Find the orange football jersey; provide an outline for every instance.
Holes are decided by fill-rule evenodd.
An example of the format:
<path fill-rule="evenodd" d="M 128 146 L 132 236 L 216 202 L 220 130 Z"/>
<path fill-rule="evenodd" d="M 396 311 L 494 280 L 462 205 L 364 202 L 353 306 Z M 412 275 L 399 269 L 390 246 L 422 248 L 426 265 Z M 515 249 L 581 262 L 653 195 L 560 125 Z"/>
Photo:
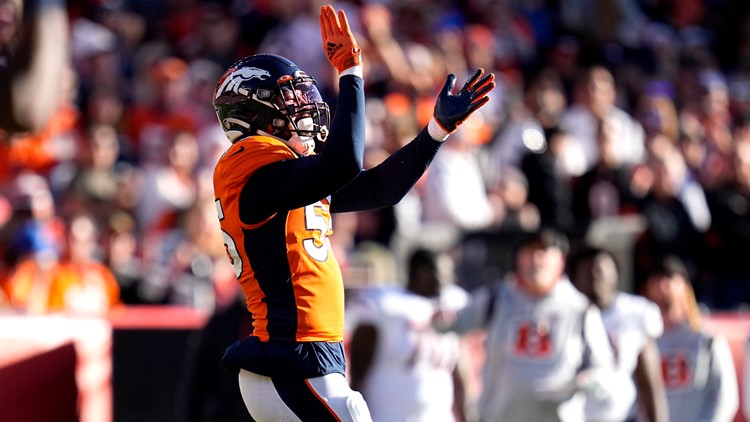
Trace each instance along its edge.
<path fill-rule="evenodd" d="M 215 200 L 227 253 L 246 299 L 247 307 L 253 317 L 253 335 L 264 341 L 275 339 L 303 342 L 314 341 L 343 341 L 344 295 L 341 271 L 330 247 L 329 240 L 332 230 L 328 198 L 300 208 L 274 214 L 260 223 L 246 224 L 240 221 L 240 194 L 248 179 L 261 167 L 277 161 L 296 158 L 293 152 L 281 141 L 266 136 L 252 136 L 235 143 L 228 149 L 217 163 L 214 173 Z M 265 198 L 254 198 L 256 202 Z"/>

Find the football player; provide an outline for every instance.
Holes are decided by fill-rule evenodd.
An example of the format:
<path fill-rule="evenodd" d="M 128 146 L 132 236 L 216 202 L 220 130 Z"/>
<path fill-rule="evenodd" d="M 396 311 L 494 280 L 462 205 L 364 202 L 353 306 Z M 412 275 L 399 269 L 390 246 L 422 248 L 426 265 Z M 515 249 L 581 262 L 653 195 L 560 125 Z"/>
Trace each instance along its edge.
<path fill-rule="evenodd" d="M 665 331 L 657 340 L 661 361 L 662 376 L 666 392 L 670 421 L 691 422 L 704 421 L 727 422 L 734 421 L 740 407 L 740 396 L 736 369 L 727 336 L 710 330 L 705 324 L 684 262 L 676 256 L 668 255 L 655 258 L 648 270 L 643 288 L 644 296 L 656 303 L 661 312 Z"/>
<path fill-rule="evenodd" d="M 216 205 L 227 251 L 254 321 L 252 334 L 227 348 L 223 362 L 239 372 L 240 389 L 251 417 L 258 421 L 370 421 L 369 411 L 360 394 L 352 390 L 346 381 L 343 344 L 344 312 L 344 292 L 341 271 L 330 247 L 331 213 L 356 211 L 397 204 L 419 179 L 442 144 L 470 114 L 490 100 L 487 95 L 494 87 L 494 75 L 479 70 L 454 94 L 455 76 L 450 74 L 436 101 L 433 118 L 415 139 L 373 169 L 363 170 L 365 117 L 362 55 L 342 10 L 336 13 L 330 5 L 321 7 L 320 24 L 324 51 L 340 77 L 336 112 L 331 121 L 328 105 L 322 100 L 314 79 L 286 58 L 264 54 L 247 57 L 232 65 L 218 81 L 213 101 L 219 120 L 232 144 L 218 162 L 213 176 Z M 326 147 L 315 153 L 322 141 Z"/>
<path fill-rule="evenodd" d="M 584 412 L 587 398 L 593 396 L 605 399 L 617 393 L 618 382 L 614 377 L 614 358 L 598 308 L 589 304 L 588 299 L 573 286 L 564 272 L 569 243 L 567 237 L 555 229 L 544 227 L 527 235 L 517 244 L 515 269 L 499 283 L 481 287 L 473 291 L 469 304 L 454 314 L 442 310 L 436 315 L 435 322 L 438 329 L 449 329 L 464 334 L 477 329 L 486 330 L 485 357 L 482 368 L 482 389 L 478 404 L 479 420 L 486 421 L 538 422 L 543 421 L 578 422 L 586 420 Z"/>
<path fill-rule="evenodd" d="M 466 420 L 463 375 L 460 369 L 461 343 L 456 333 L 437 333 L 431 325 L 431 318 L 438 309 L 457 311 L 468 303 L 468 293 L 453 282 L 455 272 L 453 260 L 448 253 L 435 253 L 426 249 L 417 248 L 409 255 L 405 287 L 380 286 L 362 289 L 347 314 L 348 322 L 354 327 L 349 348 L 351 386 L 362 392 L 366 399 L 374 421 L 451 422 Z"/>
<path fill-rule="evenodd" d="M 656 304 L 641 296 L 618 290 L 618 267 L 613 255 L 609 251 L 593 246 L 586 246 L 571 256 L 568 262 L 569 274 L 574 285 L 583 293 L 600 309 L 605 328 L 614 352 L 616 369 L 622 375 L 620 379 L 623 384 L 619 394 L 604 400 L 588 399 L 586 405 L 586 415 L 588 420 L 621 420 L 625 421 L 636 420 L 639 407 L 642 411 L 650 422 L 665 422 L 669 420 L 666 394 L 663 381 L 661 377 L 660 356 L 656 341 L 663 333 L 663 323 L 660 311 Z"/>

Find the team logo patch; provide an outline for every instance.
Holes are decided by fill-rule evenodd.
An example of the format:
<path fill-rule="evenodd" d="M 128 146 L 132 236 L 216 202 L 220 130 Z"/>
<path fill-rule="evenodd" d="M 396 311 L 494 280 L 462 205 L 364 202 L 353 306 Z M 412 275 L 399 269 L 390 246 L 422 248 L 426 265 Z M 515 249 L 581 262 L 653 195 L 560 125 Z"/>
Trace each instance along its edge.
<path fill-rule="evenodd" d="M 224 93 L 227 92 L 233 92 L 237 94 L 244 94 L 240 90 L 241 83 L 256 78 L 260 80 L 264 80 L 272 75 L 267 71 L 256 67 L 247 67 L 245 68 L 238 69 L 228 75 L 216 91 L 215 98 L 216 99 Z"/>

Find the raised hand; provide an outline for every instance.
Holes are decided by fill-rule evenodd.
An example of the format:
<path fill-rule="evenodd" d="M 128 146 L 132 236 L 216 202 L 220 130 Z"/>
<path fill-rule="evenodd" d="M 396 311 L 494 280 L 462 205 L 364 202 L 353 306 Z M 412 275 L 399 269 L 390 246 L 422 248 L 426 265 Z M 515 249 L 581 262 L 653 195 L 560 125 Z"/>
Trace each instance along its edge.
<path fill-rule="evenodd" d="M 442 89 L 437 98 L 434 111 L 434 118 L 438 125 L 449 134 L 455 132 L 460 124 L 464 122 L 472 113 L 489 101 L 488 93 L 495 87 L 495 75 L 491 73 L 482 77 L 484 70 L 480 68 L 473 75 L 464 85 L 458 93 L 453 93 L 456 81 L 456 76 L 452 74 L 448 75 L 445 84 Z"/>
<path fill-rule="evenodd" d="M 362 65 L 362 54 L 351 31 L 345 14 L 343 10 L 339 10 L 338 17 L 331 5 L 325 5 L 321 7 L 320 20 L 321 35 L 323 43 L 323 48 L 330 63 L 340 72 L 354 66 Z"/>

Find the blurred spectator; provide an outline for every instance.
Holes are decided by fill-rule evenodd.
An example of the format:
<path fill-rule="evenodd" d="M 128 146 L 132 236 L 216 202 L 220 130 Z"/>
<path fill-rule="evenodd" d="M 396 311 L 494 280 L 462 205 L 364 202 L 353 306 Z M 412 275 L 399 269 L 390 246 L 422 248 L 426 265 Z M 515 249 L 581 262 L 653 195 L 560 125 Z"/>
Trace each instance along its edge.
<path fill-rule="evenodd" d="M 191 84 L 187 63 L 182 59 L 172 56 L 160 56 L 163 52 L 158 51 L 158 45 L 154 45 L 155 51 L 144 51 L 143 63 L 139 69 L 137 83 L 141 83 L 146 90 L 136 97 L 124 116 L 126 134 L 134 143 L 138 160 L 143 165 L 158 164 L 166 162 L 172 134 L 182 132 L 197 132 L 189 100 Z M 146 52 L 158 56 L 149 61 Z"/>
<path fill-rule="evenodd" d="M 13 215 L 4 228 L 5 234 L 4 244 L 8 245 L 5 258 L 10 265 L 14 265 L 19 261 L 35 254 L 49 255 L 55 259 L 62 253 L 64 238 L 64 222 L 57 213 L 57 207 L 48 182 L 44 177 L 33 173 L 23 173 L 18 175 L 14 181 L 9 198 L 13 207 Z"/>
<path fill-rule="evenodd" d="M 709 334 L 704 328 L 701 316 L 686 269 L 678 257 L 666 256 L 656 261 L 648 273 L 643 292 L 645 296 L 656 303 L 661 311 L 665 327 L 664 333 L 657 341 L 662 361 L 663 378 L 667 393 L 670 420 L 675 422 L 704 421 L 728 422 L 733 420 L 739 409 L 739 396 L 736 371 L 727 339 L 719 334 Z"/>
<path fill-rule="evenodd" d="M 733 176 L 728 182 L 708 192 L 708 202 L 712 218 L 712 223 L 707 237 L 710 253 L 708 270 L 715 279 L 717 294 L 715 306 L 720 309 L 731 309 L 750 302 L 750 268 L 745 258 L 746 251 L 750 250 L 750 138 L 747 134 L 736 140 L 734 151 Z"/>
<path fill-rule="evenodd" d="M 83 110 L 86 126 L 103 125 L 109 125 L 117 129 L 119 138 L 127 139 L 122 130 L 123 118 L 126 106 L 123 96 L 116 90 L 101 88 L 90 91 L 86 99 L 81 102 L 86 106 Z M 128 150 L 126 155 L 133 159 L 133 151 Z M 132 145 L 128 143 L 128 147 L 132 149 Z"/>
<path fill-rule="evenodd" d="M 107 45 L 100 39 L 91 44 L 108 47 L 104 49 L 93 49 L 94 55 L 89 57 L 83 56 L 84 62 L 82 72 L 101 70 L 112 73 L 96 75 L 90 91 L 85 90 L 81 93 L 82 101 L 86 102 L 93 92 L 104 89 L 116 93 L 127 104 L 137 98 L 139 87 L 135 85 L 134 74 L 142 53 L 141 48 L 147 48 L 155 34 L 150 27 L 152 16 L 143 12 L 158 11 L 163 8 L 163 3 L 150 3 L 149 11 L 139 8 L 139 2 L 125 1 L 107 1 L 99 4 L 91 5 L 88 9 L 77 12 L 75 8 L 71 8 L 71 17 L 78 17 L 78 20 L 87 16 L 96 23 L 100 24 L 114 35 L 114 45 Z M 106 42 L 112 39 L 111 35 L 107 34 L 102 37 Z M 82 37 L 90 43 L 92 37 Z M 88 64 L 89 60 L 95 63 Z M 85 30 L 81 35 L 86 35 Z"/>
<path fill-rule="evenodd" d="M 645 217 L 647 225 L 646 231 L 640 236 L 635 245 L 635 278 L 637 282 L 644 280 L 644 273 L 653 263 L 654 257 L 667 253 L 676 255 L 683 260 L 692 279 L 699 280 L 704 267 L 705 247 L 703 241 L 703 235 L 710 226 L 711 218 L 703 188 L 688 173 L 683 157 L 675 146 L 665 142 L 659 149 L 655 150 L 649 160 L 648 166 L 653 176 L 652 188 L 638 203 L 639 212 Z"/>
<path fill-rule="evenodd" d="M 502 202 L 500 212 L 502 220 L 497 225 L 485 230 L 468 233 L 460 239 L 457 248 L 457 260 L 458 284 L 469 290 L 494 283 L 505 277 L 506 273 L 513 269 L 516 242 L 528 233 L 536 231 L 540 226 L 540 217 L 538 208 L 528 201 L 528 181 L 521 171 L 513 167 L 507 167 L 501 173 L 499 185 L 495 187 L 493 192 Z"/>
<path fill-rule="evenodd" d="M 536 129 L 542 143 L 537 149 L 532 149 L 525 154 L 521 161 L 520 168 L 528 181 L 528 201 L 538 209 L 540 218 L 540 225 L 554 227 L 570 236 L 573 232 L 575 221 L 572 205 L 572 192 L 570 180 L 563 163 L 565 152 L 571 141 L 570 137 L 557 126 L 551 126 L 542 131 Z M 530 130 L 524 134 L 530 135 Z"/>
<path fill-rule="evenodd" d="M 704 155 L 703 164 L 696 175 L 700 183 L 707 189 L 711 189 L 724 183 L 731 178 L 731 167 L 733 142 L 732 125 L 732 113 L 729 107 L 729 101 L 728 86 L 724 76 L 721 72 L 711 69 L 701 69 L 691 75 L 690 81 L 695 92 L 693 97 L 687 97 L 680 113 L 680 121 L 681 127 L 688 137 L 693 137 L 701 140 L 704 148 Z"/>
<path fill-rule="evenodd" d="M 140 294 L 151 303 L 176 304 L 192 307 L 210 314 L 234 300 L 238 286 L 233 268 L 227 259 L 222 233 L 218 228 L 215 206 L 212 199 L 203 199 L 194 203 L 184 211 L 179 213 L 177 224 L 174 228 L 151 233 L 144 251 L 144 274 Z"/>
<path fill-rule="evenodd" d="M 48 125 L 49 121 L 58 110 L 63 101 L 59 88 L 63 83 L 68 66 L 69 22 L 67 16 L 65 0 L 44 1 L 40 0 L 1 0 L 0 5 L 0 140 L 7 139 L 10 133 L 38 132 Z"/>
<path fill-rule="evenodd" d="M 139 240 L 135 218 L 126 212 L 121 210 L 108 215 L 102 240 L 104 261 L 111 270 L 119 286 L 121 298 L 124 304 L 128 305 L 149 303 L 143 291 L 144 284 L 142 281 L 145 275 L 145 271 L 140 254 L 142 249 Z"/>
<path fill-rule="evenodd" d="M 614 154 L 622 163 L 637 163 L 645 160 L 644 134 L 643 127 L 626 111 L 616 105 L 617 93 L 614 79 L 611 72 L 607 68 L 597 65 L 583 70 L 575 87 L 573 102 L 564 113 L 560 122 L 561 128 L 572 136 L 575 148 L 571 148 L 571 153 L 577 153 L 576 148 L 583 153 L 585 164 L 575 175 L 579 175 L 593 166 L 599 158 L 600 153 L 596 139 L 600 121 L 611 127 L 612 135 L 617 141 L 614 147 Z"/>
<path fill-rule="evenodd" d="M 654 138 L 660 135 L 665 137 L 672 143 L 677 143 L 679 136 L 679 124 L 676 107 L 673 100 L 674 96 L 676 95 L 675 88 L 672 84 L 666 81 L 650 81 L 644 88 L 640 99 L 637 105 L 636 116 L 644 129 L 646 147 L 649 148 Z"/>
<path fill-rule="evenodd" d="M 519 167 L 524 156 L 530 151 L 539 152 L 543 150 L 544 140 L 540 136 L 547 130 L 558 126 L 562 114 L 567 104 L 567 100 L 560 74 L 558 69 L 549 67 L 540 70 L 534 75 L 530 76 L 518 100 L 508 99 L 508 120 L 504 122 L 500 131 L 489 148 L 493 167 L 496 172 L 509 167 Z M 558 169 L 568 175 L 583 172 L 584 163 L 582 153 L 575 154 L 574 150 L 561 155 L 566 161 L 560 161 Z"/>
<path fill-rule="evenodd" d="M 573 179 L 571 183 L 572 196 L 571 207 L 575 220 L 574 231 L 578 237 L 584 237 L 592 223 L 600 219 L 639 212 L 636 205 L 639 198 L 647 193 L 638 184 L 638 172 L 644 171 L 635 166 L 625 163 L 616 156 L 615 146 L 619 141 L 614 135 L 611 126 L 606 121 L 600 121 L 597 130 L 597 144 L 599 151 L 599 156 L 593 167 L 582 175 Z"/>
<path fill-rule="evenodd" d="M 475 17 L 480 22 L 485 24 L 492 30 L 495 37 L 495 58 L 496 68 L 509 72 L 519 71 L 534 63 L 541 49 L 537 49 L 540 40 L 535 37 L 534 29 L 529 19 L 532 14 L 527 14 L 520 3 L 508 2 L 489 2 L 478 8 L 478 2 L 474 11 L 478 13 Z"/>
<path fill-rule="evenodd" d="M 108 267 L 101 262 L 97 256 L 97 241 L 98 231 L 95 220 L 88 215 L 80 214 L 71 217 L 66 224 L 65 247 L 59 259 L 48 251 L 36 254 L 19 262 L 8 279 L 11 303 L 15 307 L 31 313 L 64 311 L 75 314 L 88 315 L 102 315 L 121 302 L 118 284 Z"/>
<path fill-rule="evenodd" d="M 568 270 L 573 284 L 593 302 L 601 311 L 607 334 L 614 351 L 617 370 L 623 374 L 621 380 L 629 385 L 622 389 L 620 394 L 601 401 L 591 397 L 586 400 L 586 419 L 594 421 L 620 421 L 637 420 L 637 416 L 645 416 L 647 421 L 658 422 L 665 422 L 669 421 L 666 395 L 661 374 L 661 363 L 656 341 L 663 331 L 663 322 L 658 307 L 653 303 L 639 296 L 620 291 L 618 269 L 614 256 L 605 250 L 594 247 L 585 247 L 569 257 Z"/>
<path fill-rule="evenodd" d="M 4 289 L 7 293 L 11 307 L 18 310 L 31 314 L 45 313 L 51 310 L 52 294 L 52 272 L 59 259 L 51 250 L 47 249 L 18 260 L 12 268 L 6 280 Z"/>
<path fill-rule="evenodd" d="M 119 288 L 115 279 L 109 268 L 102 263 L 98 242 L 100 233 L 96 222 L 91 216 L 83 214 L 74 214 L 69 220 L 66 226 L 66 248 L 59 262 L 52 270 L 52 284 L 50 300 L 50 310 L 63 309 L 68 312 L 79 314 L 92 314 L 101 315 L 113 307 L 121 303 Z"/>
<path fill-rule="evenodd" d="M 537 206 L 529 201 L 529 182 L 523 172 L 518 169 L 513 167 L 502 169 L 500 176 L 500 180 L 497 186 L 494 188 L 493 193 L 499 197 L 503 205 L 502 212 L 502 220 L 498 227 L 499 230 L 520 231 L 525 231 L 530 232 L 536 230 L 541 224 L 540 212 Z"/>
<path fill-rule="evenodd" d="M 118 96 L 124 96 L 128 94 L 128 88 L 125 82 L 121 56 L 118 51 L 118 40 L 116 34 L 110 29 L 104 25 L 83 17 L 75 19 L 72 23 L 71 34 L 71 45 L 72 63 L 75 68 L 80 79 L 80 85 L 79 90 L 82 102 L 85 103 L 90 95 L 97 91 L 109 91 L 116 92 Z"/>
<path fill-rule="evenodd" d="M 374 421 L 465 421 L 463 377 L 459 366 L 460 350 L 459 338 L 454 334 L 438 334 L 431 328 L 431 318 L 438 308 L 456 312 L 467 303 L 468 296 L 463 290 L 453 284 L 454 266 L 448 254 L 435 254 L 422 248 L 412 251 L 408 260 L 408 275 L 405 287 L 381 286 L 368 288 L 357 296 L 356 302 L 347 309 L 354 320 L 349 349 L 349 371 L 352 388 L 362 392 Z"/>
<path fill-rule="evenodd" d="M 199 187 L 195 172 L 198 164 L 199 154 L 196 137 L 192 132 L 186 131 L 165 133 L 167 150 L 166 162 L 155 163 L 144 168 L 136 209 L 136 213 L 141 230 L 146 235 L 152 232 L 175 227 L 174 217 L 179 213 L 189 208 L 197 199 Z"/>
<path fill-rule="evenodd" d="M 87 135 L 81 143 L 78 163 L 71 173 L 70 182 L 64 187 L 60 202 L 65 213 L 70 213 L 78 211 L 87 211 L 95 217 L 99 225 L 103 226 L 111 215 L 118 210 L 128 210 L 133 208 L 136 200 L 134 192 L 126 187 L 133 183 L 134 169 L 129 165 L 119 160 L 120 154 L 120 146 L 116 128 L 108 124 L 95 124 L 88 127 Z"/>
<path fill-rule="evenodd" d="M 386 5 L 378 3 L 369 3 L 362 7 L 361 17 L 363 30 L 367 36 L 366 41 L 370 43 L 370 48 L 363 50 L 369 54 L 366 61 L 368 68 L 368 75 L 366 83 L 370 86 L 370 90 L 383 91 L 410 91 L 412 87 L 412 81 L 417 79 L 411 71 L 409 62 L 406 53 L 399 40 L 394 37 L 399 33 L 399 28 L 394 26 L 394 17 L 392 12 Z"/>
<path fill-rule="evenodd" d="M 229 66 L 242 56 L 238 40 L 239 31 L 237 19 L 233 17 L 229 8 L 221 2 L 213 1 L 183 1 L 175 8 L 180 14 L 170 14 L 170 19 L 175 37 L 174 44 L 185 58 L 191 61 L 208 60 L 219 66 L 221 70 L 217 78 L 221 75 L 223 69 Z"/>
<path fill-rule="evenodd" d="M 517 249 L 515 270 L 500 285 L 486 286 L 472 293 L 472 301 L 454 317 L 447 313 L 440 314 L 437 323 L 444 319 L 448 323 L 447 328 L 463 333 L 482 328 L 487 334 L 484 350 L 483 380 L 479 409 L 480 420 L 545 421 L 584 421 L 584 408 L 587 395 L 596 395 L 604 399 L 622 385 L 617 381 L 612 352 L 598 308 L 589 304 L 588 298 L 574 288 L 564 273 L 568 241 L 561 233 L 548 228 L 544 228 L 525 237 Z"/>
<path fill-rule="evenodd" d="M 46 179 L 33 173 L 22 173 L 15 178 L 10 186 L 5 186 L 4 193 L 0 198 L 0 268 L 0 286 L 8 300 L 6 304 L 10 306 L 10 286 L 7 279 L 18 263 L 28 258 L 37 258 L 41 263 L 56 260 L 62 250 L 64 223 L 56 214 L 56 208 L 53 197 Z"/>
<path fill-rule="evenodd" d="M 218 137 L 212 142 L 205 142 L 209 145 L 203 145 L 203 139 L 207 137 L 207 133 L 220 133 L 222 141 L 221 146 L 226 147 L 225 140 L 226 138 L 216 117 L 215 110 L 211 105 L 213 100 L 214 90 L 216 83 L 222 75 L 223 69 L 219 65 L 212 61 L 205 59 L 196 59 L 189 63 L 189 67 L 188 71 L 191 81 L 190 102 L 194 104 L 193 110 L 193 114 L 198 130 L 197 135 L 201 144 L 202 152 L 204 149 L 216 148 Z M 217 162 L 218 154 L 214 154 Z M 208 167 L 213 168 L 213 163 Z M 209 153 L 209 157 L 213 154 Z"/>
<path fill-rule="evenodd" d="M 422 199 L 423 221 L 424 227 L 438 227 L 443 226 L 456 229 L 460 232 L 486 229 L 499 221 L 499 211 L 495 203 L 497 199 L 489 194 L 478 156 L 480 146 L 469 131 L 465 131 L 462 126 L 450 143 L 446 143 L 444 148 L 437 155 L 425 177 Z"/>
<path fill-rule="evenodd" d="M 321 4 L 314 2 L 300 2 L 292 0 L 278 0 L 270 2 L 278 22 L 263 37 L 257 48 L 258 52 L 281 55 L 288 58 L 311 75 L 316 75 L 319 90 L 325 100 L 337 98 L 333 95 L 338 88 L 335 82 L 335 76 L 324 56 L 309 45 L 322 45 L 319 27 L 318 11 Z M 366 37 L 356 35 L 360 32 L 358 12 L 350 9 L 357 7 L 354 3 L 343 2 L 353 32 L 359 41 Z"/>

